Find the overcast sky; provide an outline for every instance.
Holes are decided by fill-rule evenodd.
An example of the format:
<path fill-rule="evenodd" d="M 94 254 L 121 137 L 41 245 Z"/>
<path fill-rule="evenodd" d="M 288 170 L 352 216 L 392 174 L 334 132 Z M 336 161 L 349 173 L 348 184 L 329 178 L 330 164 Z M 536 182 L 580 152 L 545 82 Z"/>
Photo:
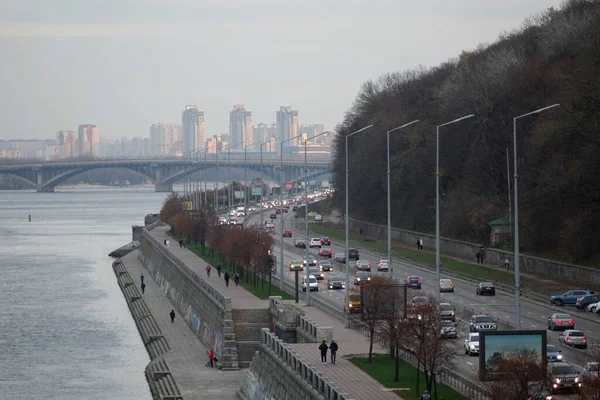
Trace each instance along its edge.
<path fill-rule="evenodd" d="M 552 6 L 560 6 L 560 0 L 0 0 L 0 103 L 1 139 L 22 138 L 54 138 L 58 130 L 76 130 L 78 124 L 97 124 L 103 137 L 113 138 L 140 136 L 147 137 L 150 124 L 156 122 L 181 122 L 181 112 L 186 104 L 195 104 L 205 111 L 207 136 L 228 131 L 229 113 L 234 104 L 243 104 L 253 112 L 253 122 L 275 123 L 275 110 L 281 105 L 289 105 L 298 110 L 301 124 L 321 123 L 332 130 L 351 105 L 361 84 L 388 72 L 438 64 L 480 44 L 493 42 L 501 32 L 518 28 L 524 19 Z"/>

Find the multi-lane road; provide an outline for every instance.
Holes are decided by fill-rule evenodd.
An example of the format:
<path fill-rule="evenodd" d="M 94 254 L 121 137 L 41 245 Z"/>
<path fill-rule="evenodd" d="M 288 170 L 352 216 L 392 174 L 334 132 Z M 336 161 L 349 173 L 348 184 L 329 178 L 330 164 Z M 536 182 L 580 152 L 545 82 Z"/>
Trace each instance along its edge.
<path fill-rule="evenodd" d="M 451 277 L 455 285 L 455 293 L 441 293 L 442 301 L 468 308 L 479 314 L 487 314 L 500 321 L 514 324 L 514 294 L 496 290 L 496 296 L 476 296 L 476 285 L 472 282 Z M 600 325 L 594 314 L 581 312 L 569 307 L 558 307 L 521 298 L 521 329 L 546 330 L 548 317 L 555 312 L 566 312 L 571 314 L 576 322 L 576 328 L 584 330 L 590 344 L 600 343 Z M 409 289 L 409 296 L 424 295 L 435 295 L 436 282 L 434 271 L 415 266 L 408 263 L 394 261 L 393 277 L 401 281 L 409 276 L 416 275 L 422 278 L 423 290 Z M 478 357 L 470 357 L 464 354 L 463 342 L 468 332 L 468 321 L 458 321 L 459 338 L 455 340 L 456 344 L 455 367 L 456 373 L 473 380 L 477 375 L 478 365 Z M 284 218 L 284 230 L 292 231 L 293 237 L 284 239 L 285 243 L 292 245 L 295 239 L 306 239 L 306 231 L 295 228 L 294 213 L 277 214 L 276 228 L 273 232 L 276 246 L 274 252 L 279 258 L 280 252 L 281 223 L 280 218 Z M 559 332 L 547 331 L 549 343 L 555 344 L 562 351 L 564 359 L 579 368 L 586 362 L 586 350 L 573 349 L 558 343 Z M 344 309 L 344 290 L 328 290 L 325 283 L 321 281 L 318 292 L 309 293 L 339 311 Z M 293 285 L 294 273 L 289 271 L 289 262 L 294 259 L 303 259 L 306 253 L 305 249 L 293 249 L 284 245 L 284 279 Z M 369 260 L 375 268 L 379 260 L 388 257 L 358 248 L 361 252 L 361 260 Z M 326 278 L 330 275 L 345 276 L 345 265 L 333 263 L 335 270 L 326 274 Z M 344 244 L 333 241 L 330 247 L 333 253 L 344 252 Z M 248 217 L 244 224 L 258 224 L 260 220 L 260 212 Z M 265 210 L 264 220 L 268 219 L 273 210 Z M 318 249 L 309 251 L 319 260 Z M 353 276 L 356 270 L 351 262 L 350 276 Z M 376 267 L 373 274 L 377 274 Z"/>

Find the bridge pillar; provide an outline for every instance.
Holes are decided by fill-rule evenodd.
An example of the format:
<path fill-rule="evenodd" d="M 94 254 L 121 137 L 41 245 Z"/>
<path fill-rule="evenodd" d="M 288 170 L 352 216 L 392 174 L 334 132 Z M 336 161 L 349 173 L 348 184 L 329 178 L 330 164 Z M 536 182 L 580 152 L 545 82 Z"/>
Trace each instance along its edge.
<path fill-rule="evenodd" d="M 36 174 L 37 176 L 37 182 L 36 191 L 39 193 L 52 193 L 56 190 L 54 186 L 44 186 L 44 174 L 42 170 L 38 170 Z"/>

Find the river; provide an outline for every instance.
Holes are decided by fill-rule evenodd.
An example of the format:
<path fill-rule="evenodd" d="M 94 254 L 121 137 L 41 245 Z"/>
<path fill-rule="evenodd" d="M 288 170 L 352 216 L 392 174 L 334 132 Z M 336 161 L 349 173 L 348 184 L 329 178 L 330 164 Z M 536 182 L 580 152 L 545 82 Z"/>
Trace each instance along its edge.
<path fill-rule="evenodd" d="M 128 189 L 57 189 L 57 193 L 36 193 L 32 191 L 0 191 L 0 398 L 20 400 L 40 399 L 81 400 L 151 400 L 151 395 L 143 373 L 149 358 L 116 280 L 107 253 L 131 241 L 131 225 L 142 225 L 145 214 L 158 212 L 167 194 L 154 192 L 152 188 Z M 33 221 L 27 221 L 30 213 Z"/>

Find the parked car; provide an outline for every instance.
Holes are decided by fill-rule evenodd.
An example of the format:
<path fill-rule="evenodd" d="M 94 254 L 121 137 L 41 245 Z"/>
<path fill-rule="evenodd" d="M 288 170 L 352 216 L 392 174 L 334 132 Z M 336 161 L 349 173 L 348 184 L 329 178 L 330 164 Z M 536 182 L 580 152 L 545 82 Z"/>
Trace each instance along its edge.
<path fill-rule="evenodd" d="M 360 253 L 358 249 L 354 248 L 349 248 L 348 251 L 348 259 L 351 260 L 353 259 L 358 261 L 360 258 Z"/>
<path fill-rule="evenodd" d="M 588 305 L 600 302 L 600 294 L 589 294 L 581 297 L 577 299 L 575 305 L 577 309 L 585 310 Z"/>
<path fill-rule="evenodd" d="M 324 245 L 329 245 L 327 246 L 331 245 L 331 239 L 328 237 L 322 237 L 321 240 L 321 244 Z"/>
<path fill-rule="evenodd" d="M 453 322 L 456 320 L 454 307 L 453 307 L 451 303 L 440 303 L 439 309 L 440 317 L 443 320 L 449 320 Z"/>
<path fill-rule="evenodd" d="M 345 281 L 343 277 L 339 276 L 330 276 L 327 282 L 327 286 L 330 290 L 343 289 L 345 288 Z"/>
<path fill-rule="evenodd" d="M 308 269 L 308 274 L 310 275 L 314 275 L 317 280 L 324 280 L 325 276 L 323 272 L 321 270 L 318 265 L 314 266 L 310 266 Z"/>
<path fill-rule="evenodd" d="M 334 258 L 333 256 L 334 261 L 341 263 L 345 263 L 345 254 L 343 253 L 335 253 Z"/>
<path fill-rule="evenodd" d="M 552 385 L 552 390 L 553 394 L 560 390 L 566 389 L 571 391 L 578 392 L 582 385 L 580 374 L 575 369 L 572 365 L 564 362 L 557 362 L 553 363 L 548 363 L 547 368 L 549 378 Z"/>
<path fill-rule="evenodd" d="M 562 313 L 556 313 L 549 317 L 547 322 L 548 326 L 548 330 L 554 331 L 558 329 L 561 329 L 565 330 L 570 329 L 575 329 L 575 322 L 572 317 L 568 314 Z"/>
<path fill-rule="evenodd" d="M 310 244 L 310 248 L 316 247 L 321 248 L 321 243 L 320 238 L 311 238 L 310 241 L 309 246 Z"/>
<path fill-rule="evenodd" d="M 490 295 L 495 296 L 495 288 L 493 283 L 489 282 L 480 282 L 476 290 L 476 294 L 479 295 Z"/>
<path fill-rule="evenodd" d="M 471 332 L 478 332 L 492 330 L 497 330 L 497 326 L 495 320 L 491 316 L 483 314 L 478 315 L 471 315 L 469 328 Z"/>
<path fill-rule="evenodd" d="M 466 339 L 465 338 L 464 344 L 465 354 L 469 355 L 470 356 L 479 354 L 479 333 L 469 333 Z"/>
<path fill-rule="evenodd" d="M 302 280 L 302 289 L 305 293 L 308 285 L 310 291 L 318 291 L 318 282 L 315 276 L 310 274 L 307 278 L 306 274 Z"/>
<path fill-rule="evenodd" d="M 318 264 L 322 271 L 326 271 L 329 272 L 333 270 L 331 261 L 327 260 L 320 260 L 319 259 Z"/>
<path fill-rule="evenodd" d="M 406 286 L 409 288 L 421 289 L 422 287 L 422 282 L 420 277 L 416 276 L 410 276 L 407 278 L 407 282 Z"/>
<path fill-rule="evenodd" d="M 298 248 L 306 248 L 306 242 L 303 240 L 297 240 L 294 242 L 294 246 Z"/>
<path fill-rule="evenodd" d="M 358 271 L 364 271 L 371 272 L 371 265 L 369 261 L 363 260 L 358 260 L 355 265 Z"/>
<path fill-rule="evenodd" d="M 324 257 L 331 258 L 333 255 L 332 251 L 329 249 L 324 249 L 322 248 L 319 252 L 319 256 Z"/>
<path fill-rule="evenodd" d="M 292 236 L 292 231 L 288 230 L 284 230 L 282 233 L 282 234 L 283 237 L 287 237 L 291 238 Z"/>
<path fill-rule="evenodd" d="M 292 271 L 298 270 L 299 271 L 303 271 L 304 269 L 302 262 L 299 260 L 292 260 L 290 263 L 289 270 Z"/>
<path fill-rule="evenodd" d="M 381 272 L 388 272 L 389 270 L 389 261 L 387 260 L 380 260 L 377 270 Z"/>
<path fill-rule="evenodd" d="M 596 380 L 600 379 L 600 362 L 596 361 L 591 361 L 586 363 L 582 372 L 582 381 L 587 381 Z"/>
<path fill-rule="evenodd" d="M 569 346 L 582 348 L 585 349 L 587 348 L 587 339 L 583 331 L 579 330 L 569 329 L 564 331 L 560 334 L 558 338 L 559 342 Z"/>
<path fill-rule="evenodd" d="M 585 309 L 586 309 L 586 311 L 595 313 L 596 312 L 600 309 L 600 300 L 599 302 L 588 304 Z"/>
<path fill-rule="evenodd" d="M 441 334 L 441 338 L 447 338 L 456 339 L 457 337 L 457 332 L 455 324 L 451 321 L 445 320 L 447 321 L 442 321 Z"/>
<path fill-rule="evenodd" d="M 354 285 L 358 285 L 362 282 L 370 281 L 370 276 L 368 272 L 364 271 L 357 271 L 357 272 L 354 278 Z"/>
<path fill-rule="evenodd" d="M 562 357 L 561 350 L 558 350 L 557 346 L 551 345 L 547 345 L 547 358 L 548 362 L 558 362 L 562 361 Z"/>
<path fill-rule="evenodd" d="M 578 298 L 585 296 L 585 295 L 594 294 L 593 290 L 581 289 L 577 289 L 575 290 L 570 290 L 560 295 L 552 296 L 550 300 L 552 304 L 559 306 L 570 304 L 576 304 Z"/>
<path fill-rule="evenodd" d="M 452 280 L 450 279 L 440 279 L 440 292 L 454 292 L 454 284 Z"/>

